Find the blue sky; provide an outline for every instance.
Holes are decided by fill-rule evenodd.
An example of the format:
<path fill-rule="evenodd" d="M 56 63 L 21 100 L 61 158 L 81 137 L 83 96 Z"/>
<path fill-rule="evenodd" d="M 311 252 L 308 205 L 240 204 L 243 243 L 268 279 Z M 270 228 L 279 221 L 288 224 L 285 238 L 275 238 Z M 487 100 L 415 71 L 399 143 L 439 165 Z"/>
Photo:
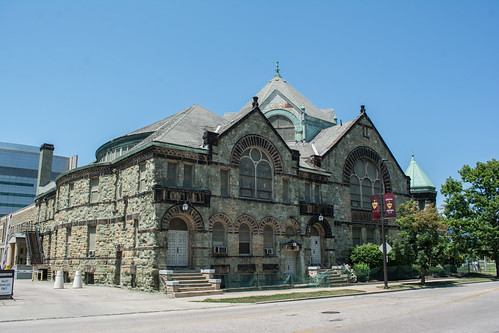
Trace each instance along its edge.
<path fill-rule="evenodd" d="M 282 76 L 319 108 L 334 108 L 340 120 L 349 121 L 357 115 L 362 103 L 402 168 L 407 169 L 413 152 L 419 164 L 438 188 L 464 165 L 498 158 L 499 84 L 499 1 L 161 1 L 0 1 L 0 141 L 32 145 L 54 143 L 58 155 L 79 155 L 79 165 L 89 164 L 95 157 L 95 150 L 105 142 L 178 112 L 193 104 L 198 104 L 218 114 L 238 111 L 273 77 L 276 59 L 280 62 Z M 440 194 L 437 203 L 444 202 Z"/>

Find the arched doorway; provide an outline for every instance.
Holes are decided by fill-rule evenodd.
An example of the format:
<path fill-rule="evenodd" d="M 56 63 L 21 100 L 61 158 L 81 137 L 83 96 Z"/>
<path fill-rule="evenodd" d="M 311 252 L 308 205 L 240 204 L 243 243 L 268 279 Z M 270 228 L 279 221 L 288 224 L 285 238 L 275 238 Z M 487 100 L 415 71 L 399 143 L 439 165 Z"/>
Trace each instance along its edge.
<path fill-rule="evenodd" d="M 176 217 L 171 220 L 169 225 L 168 234 L 168 245 L 167 262 L 167 266 L 176 267 L 187 267 L 189 264 L 189 231 L 187 225 L 183 219 Z"/>
<path fill-rule="evenodd" d="M 311 264 L 321 265 L 321 249 L 320 232 L 316 225 L 313 225 L 310 230 L 310 239 L 311 243 L 310 247 L 311 251 Z"/>

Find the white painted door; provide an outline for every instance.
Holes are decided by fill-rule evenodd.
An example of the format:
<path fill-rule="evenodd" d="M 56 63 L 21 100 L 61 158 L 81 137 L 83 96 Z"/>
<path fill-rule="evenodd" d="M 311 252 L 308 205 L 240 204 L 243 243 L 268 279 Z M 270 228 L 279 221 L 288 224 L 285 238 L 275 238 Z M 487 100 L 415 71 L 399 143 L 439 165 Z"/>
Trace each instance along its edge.
<path fill-rule="evenodd" d="M 168 233 L 168 259 L 167 266 L 188 266 L 188 231 L 178 230 L 170 230 Z"/>
<path fill-rule="evenodd" d="M 297 252 L 291 251 L 287 251 L 285 257 L 285 266 L 286 264 L 285 271 L 286 273 L 290 273 L 296 275 L 296 266 L 297 256 Z"/>
<path fill-rule="evenodd" d="M 311 241 L 311 264 L 321 264 L 321 251 L 320 240 L 320 236 L 312 236 L 310 237 Z"/>

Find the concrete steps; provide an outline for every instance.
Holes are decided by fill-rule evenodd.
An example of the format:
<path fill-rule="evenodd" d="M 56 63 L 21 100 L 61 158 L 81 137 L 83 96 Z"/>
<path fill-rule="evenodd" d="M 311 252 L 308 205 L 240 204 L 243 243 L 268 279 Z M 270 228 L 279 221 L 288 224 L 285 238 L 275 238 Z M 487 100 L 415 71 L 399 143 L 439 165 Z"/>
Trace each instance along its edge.
<path fill-rule="evenodd" d="M 329 283 L 332 285 L 344 284 L 348 284 L 349 283 L 348 279 L 348 275 L 342 273 L 342 272 L 341 268 L 330 268 L 332 269 L 328 270 L 329 274 Z"/>
<path fill-rule="evenodd" d="M 175 284 L 175 288 L 171 288 L 167 293 L 175 298 L 182 297 L 190 297 L 222 294 L 223 290 L 218 289 L 210 280 L 207 274 L 204 274 L 199 271 L 189 271 L 185 270 L 179 271 L 174 270 L 172 271 L 168 271 L 167 280 Z"/>

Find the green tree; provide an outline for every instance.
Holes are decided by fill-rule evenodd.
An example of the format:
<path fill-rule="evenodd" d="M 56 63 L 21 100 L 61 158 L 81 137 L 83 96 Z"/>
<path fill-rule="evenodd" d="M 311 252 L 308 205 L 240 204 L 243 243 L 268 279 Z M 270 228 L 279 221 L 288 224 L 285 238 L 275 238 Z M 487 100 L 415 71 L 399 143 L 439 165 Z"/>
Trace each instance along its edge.
<path fill-rule="evenodd" d="M 441 189 L 442 194 L 446 197 L 444 213 L 452 230 L 451 237 L 461 252 L 471 256 L 485 256 L 493 258 L 496 263 L 496 276 L 499 276 L 499 161 L 493 159 L 485 163 L 477 162 L 475 168 L 465 165 L 458 172 L 461 177 L 461 182 L 449 177 Z"/>
<path fill-rule="evenodd" d="M 399 234 L 401 242 L 411 247 L 414 257 L 414 262 L 420 266 L 421 274 L 421 283 L 425 283 L 425 273 L 429 266 L 438 265 L 445 249 L 445 233 L 447 228 L 434 205 L 430 205 L 423 210 L 420 210 L 417 202 L 411 200 L 404 204 L 401 204 L 398 209 L 398 217 L 397 222 L 401 230 Z"/>
<path fill-rule="evenodd" d="M 379 249 L 379 245 L 376 245 L 371 243 L 367 243 L 355 247 L 352 251 L 350 258 L 352 264 L 364 263 L 368 265 L 370 269 L 382 266 L 382 262 L 383 258 L 382 253 Z"/>

